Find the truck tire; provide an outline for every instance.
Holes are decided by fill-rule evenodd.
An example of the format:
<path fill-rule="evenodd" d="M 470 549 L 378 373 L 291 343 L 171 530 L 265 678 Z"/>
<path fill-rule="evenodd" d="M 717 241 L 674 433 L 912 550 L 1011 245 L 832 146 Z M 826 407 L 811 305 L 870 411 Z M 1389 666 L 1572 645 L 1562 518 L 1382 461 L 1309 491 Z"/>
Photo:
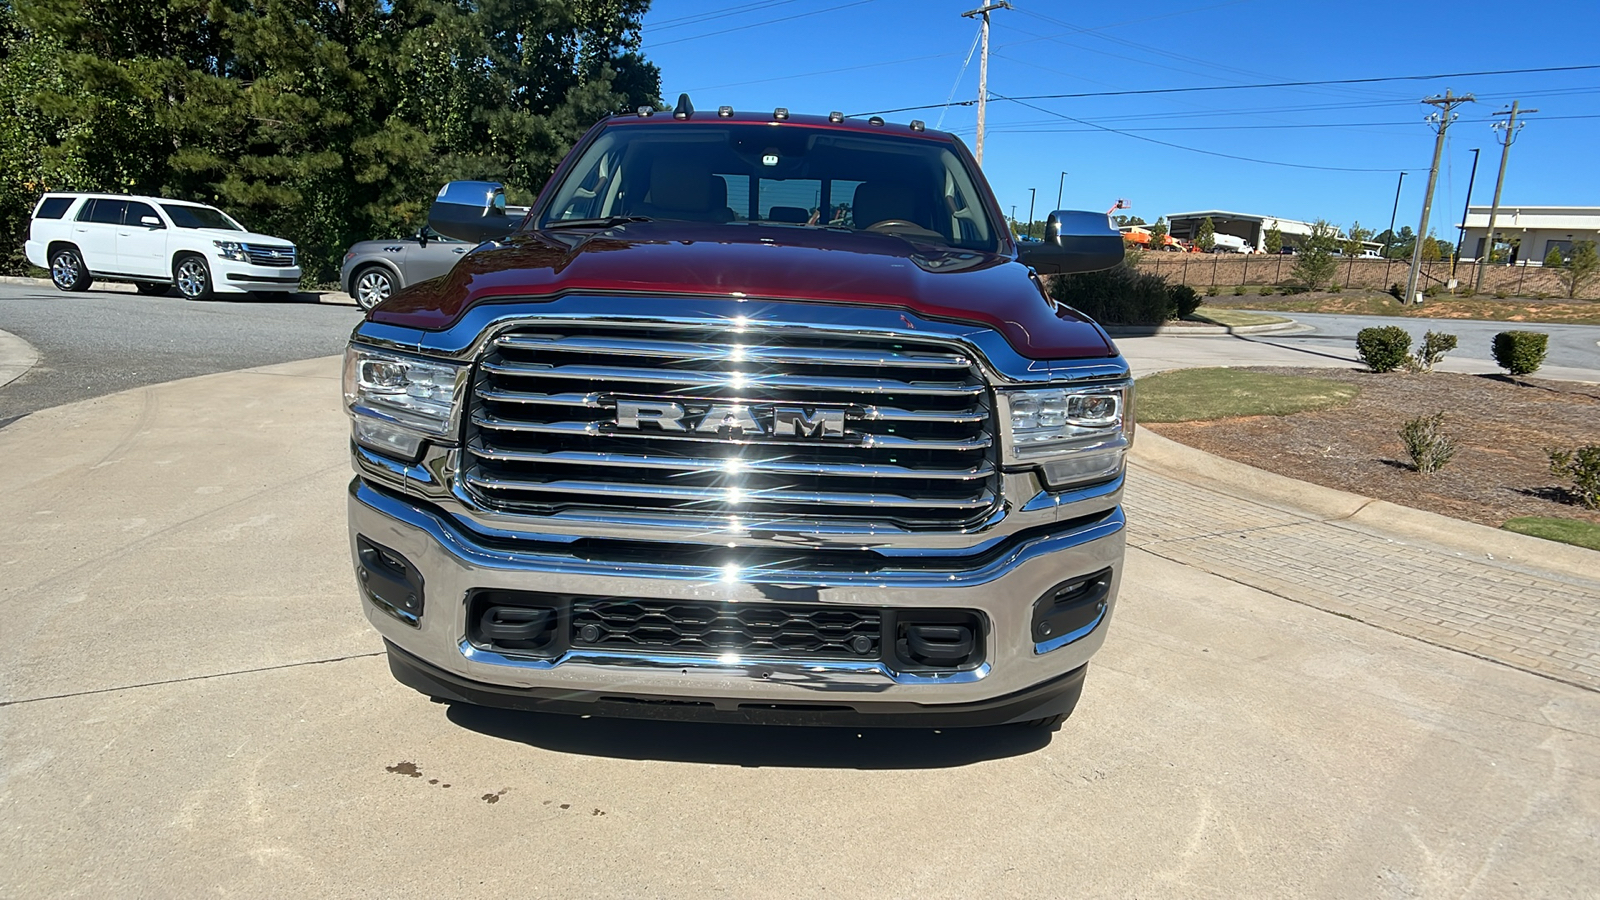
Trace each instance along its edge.
<path fill-rule="evenodd" d="M 50 259 L 51 282 L 60 290 L 68 292 L 80 292 L 88 290 L 93 280 L 76 248 L 64 247 L 57 250 Z"/>
<path fill-rule="evenodd" d="M 188 300 L 207 300 L 213 296 L 212 282 L 209 267 L 203 257 L 193 254 L 177 257 L 174 267 L 174 281 L 181 296 Z"/>

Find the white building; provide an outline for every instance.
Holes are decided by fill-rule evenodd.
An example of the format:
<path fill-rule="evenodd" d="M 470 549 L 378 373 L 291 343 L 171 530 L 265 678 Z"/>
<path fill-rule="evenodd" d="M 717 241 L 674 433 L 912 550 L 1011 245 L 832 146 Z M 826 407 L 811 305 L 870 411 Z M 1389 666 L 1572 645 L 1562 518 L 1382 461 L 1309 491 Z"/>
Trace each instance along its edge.
<path fill-rule="evenodd" d="M 1501 204 L 1495 223 L 1497 245 L 1511 245 L 1513 251 L 1509 262 L 1540 265 L 1552 248 L 1560 249 L 1564 257 L 1569 257 L 1574 243 L 1584 241 L 1600 243 L 1600 207 L 1512 206 Z M 1463 261 L 1471 261 L 1483 256 L 1490 206 L 1469 206 L 1465 224 L 1465 237 L 1462 247 Z"/>
<path fill-rule="evenodd" d="M 1249 214 L 1219 210 L 1172 213 L 1166 216 L 1170 235 L 1193 242 L 1203 221 L 1210 217 L 1216 234 L 1233 236 L 1241 239 L 1258 253 L 1264 250 L 1266 232 L 1275 225 L 1282 236 L 1284 247 L 1297 247 L 1312 234 L 1313 223 L 1267 215 Z M 1362 246 L 1377 251 L 1383 245 L 1372 241 L 1364 241 Z M 1346 236 L 1339 230 L 1338 238 L 1343 241 Z"/>

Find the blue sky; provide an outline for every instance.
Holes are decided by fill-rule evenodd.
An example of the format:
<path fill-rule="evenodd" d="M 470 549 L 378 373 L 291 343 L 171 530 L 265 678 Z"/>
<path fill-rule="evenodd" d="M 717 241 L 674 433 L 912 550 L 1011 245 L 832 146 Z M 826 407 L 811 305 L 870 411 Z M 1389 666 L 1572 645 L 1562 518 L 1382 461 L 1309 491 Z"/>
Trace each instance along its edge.
<path fill-rule="evenodd" d="M 1026 220 L 1030 188 L 1037 188 L 1036 217 L 1054 208 L 1059 183 L 1065 208 L 1107 209 L 1120 197 L 1149 222 L 1168 212 L 1213 208 L 1387 228 L 1400 169 L 1405 171 L 1396 228 L 1419 220 L 1434 139 L 1421 98 L 1450 90 L 1477 95 L 1450 128 L 1434 206 L 1434 230 L 1451 240 L 1466 198 L 1474 146 L 1482 150 L 1472 202 L 1490 203 L 1499 156 L 1490 116 L 1517 99 L 1538 110 L 1513 144 L 1502 204 L 1600 206 L 1600 68 L 1584 71 L 1443 78 L 1423 81 L 1026 101 L 1036 108 L 990 99 L 984 169 L 1003 207 Z M 1535 8 L 1489 2 L 1364 4 L 1238 0 L 1088 5 L 1012 0 L 1015 9 L 992 14 L 990 97 L 1345 79 L 1600 64 L 1600 3 L 1588 0 Z M 657 0 L 644 20 L 643 50 L 662 70 L 663 95 L 670 103 L 687 90 L 697 106 L 855 113 L 976 99 L 978 81 L 977 23 L 960 15 L 981 0 Z M 924 120 L 975 143 L 976 109 L 953 106 L 885 115 L 892 121 Z M 1188 149 L 1324 168 L 1301 168 L 1223 158 Z"/>

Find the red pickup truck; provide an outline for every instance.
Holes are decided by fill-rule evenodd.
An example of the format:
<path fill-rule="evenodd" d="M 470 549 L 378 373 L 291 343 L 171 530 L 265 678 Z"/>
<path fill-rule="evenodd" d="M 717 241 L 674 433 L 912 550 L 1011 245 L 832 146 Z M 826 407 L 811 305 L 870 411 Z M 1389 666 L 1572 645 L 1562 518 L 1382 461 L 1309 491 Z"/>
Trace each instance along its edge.
<path fill-rule="evenodd" d="M 676 110 L 606 118 L 583 136 L 524 216 L 507 215 L 500 185 L 459 181 L 441 189 L 429 221 L 436 231 L 477 244 L 447 276 L 406 288 L 375 307 L 351 337 L 343 380 L 356 476 L 348 488 L 349 539 L 365 613 L 384 638 L 395 677 L 439 701 L 600 715 L 826 725 L 1056 725 L 1073 710 L 1114 606 L 1124 558 L 1123 478 L 1133 427 L 1130 369 L 1100 326 L 1049 298 L 1037 274 L 1101 270 L 1122 259 L 1122 238 L 1103 213 L 1054 212 L 1044 242 L 1016 244 L 974 159 L 956 136 L 878 119 L 693 109 L 684 97 Z"/>

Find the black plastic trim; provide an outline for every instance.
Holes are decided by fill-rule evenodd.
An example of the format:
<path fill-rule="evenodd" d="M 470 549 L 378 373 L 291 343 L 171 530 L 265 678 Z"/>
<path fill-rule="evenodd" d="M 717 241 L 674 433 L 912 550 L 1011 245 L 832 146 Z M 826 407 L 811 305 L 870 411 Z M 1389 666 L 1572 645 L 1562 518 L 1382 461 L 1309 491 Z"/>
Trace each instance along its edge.
<path fill-rule="evenodd" d="M 602 716 L 638 719 L 833 727 L 978 727 L 1031 722 L 1071 714 L 1080 696 L 1088 665 L 1022 691 L 974 703 L 950 704 L 922 704 L 905 701 L 880 701 L 851 704 L 849 695 L 840 693 L 836 703 L 788 703 L 730 698 L 676 697 L 615 691 L 577 691 L 566 688 L 517 688 L 472 681 L 438 668 L 385 641 L 390 669 L 397 681 L 432 698 L 487 707 L 556 714 Z"/>

